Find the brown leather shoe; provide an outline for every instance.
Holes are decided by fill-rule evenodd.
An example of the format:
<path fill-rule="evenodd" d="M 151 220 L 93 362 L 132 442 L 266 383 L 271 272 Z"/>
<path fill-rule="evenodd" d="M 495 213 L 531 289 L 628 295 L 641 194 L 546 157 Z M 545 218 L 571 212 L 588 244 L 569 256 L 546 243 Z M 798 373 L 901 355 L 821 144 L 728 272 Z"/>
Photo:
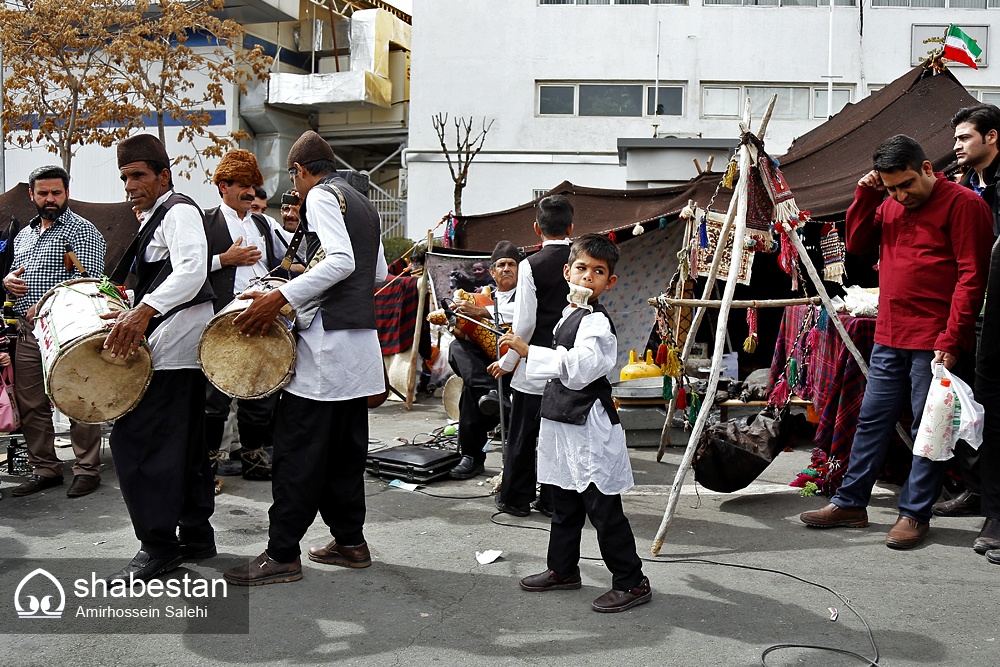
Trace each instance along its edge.
<path fill-rule="evenodd" d="M 988 551 L 1000 549 L 1000 520 L 987 517 L 979 534 L 973 544 L 973 548 L 977 553 L 984 554 Z"/>
<path fill-rule="evenodd" d="M 919 522 L 914 519 L 900 515 L 892 529 L 888 533 L 886 539 L 886 545 L 891 548 L 898 549 L 908 549 L 917 546 L 929 532 L 929 524 Z"/>
<path fill-rule="evenodd" d="M 800 520 L 809 526 L 822 528 L 842 526 L 857 527 L 864 527 L 868 525 L 868 520 L 866 508 L 841 508 L 831 502 L 821 509 L 800 514 Z"/>
<path fill-rule="evenodd" d="M 293 562 L 282 563 L 270 558 L 266 551 L 246 565 L 237 566 L 227 569 L 223 576 L 228 583 L 240 586 L 250 586 L 297 581 L 302 578 L 301 560 L 297 557 Z"/>
<path fill-rule="evenodd" d="M 88 495 L 97 489 L 101 481 L 100 475 L 75 475 L 73 480 L 67 491 L 67 497 L 78 497 Z"/>
<path fill-rule="evenodd" d="M 932 506 L 932 513 L 937 516 L 948 517 L 971 516 L 975 516 L 979 515 L 981 506 L 980 495 L 966 490 L 954 498 L 948 501 L 937 503 Z"/>
<path fill-rule="evenodd" d="M 578 566 L 573 573 L 565 575 L 558 574 L 549 569 L 545 570 L 544 572 L 526 577 L 520 580 L 520 586 L 523 590 L 537 592 L 542 591 L 564 589 L 581 589 L 582 582 Z"/>
<path fill-rule="evenodd" d="M 12 490 L 12 496 L 27 496 L 54 486 L 62 485 L 64 481 L 62 476 L 54 477 L 49 477 L 35 474 L 29 481 L 23 483 Z"/>
<path fill-rule="evenodd" d="M 308 552 L 308 558 L 312 561 L 325 564 L 356 568 L 363 568 L 371 565 L 371 556 L 366 541 L 357 546 L 349 547 L 337 544 L 336 538 L 323 547 L 311 547 Z"/>
<path fill-rule="evenodd" d="M 592 602 L 592 609 L 598 612 L 607 613 L 620 612 L 650 601 L 652 594 L 648 577 L 644 577 L 638 586 L 628 591 L 620 591 L 612 589 Z"/>

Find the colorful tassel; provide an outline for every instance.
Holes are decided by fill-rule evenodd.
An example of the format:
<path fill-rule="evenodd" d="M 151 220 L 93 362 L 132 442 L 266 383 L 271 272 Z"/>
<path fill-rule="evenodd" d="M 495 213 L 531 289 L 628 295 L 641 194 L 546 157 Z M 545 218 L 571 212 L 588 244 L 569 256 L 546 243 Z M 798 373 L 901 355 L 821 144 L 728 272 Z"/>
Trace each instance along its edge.
<path fill-rule="evenodd" d="M 819 488 L 815 482 L 809 481 L 804 486 L 800 491 L 799 494 L 804 497 L 813 496 L 818 494 Z"/>
<path fill-rule="evenodd" d="M 699 241 L 702 248 L 708 248 L 709 242 L 707 232 L 707 228 L 706 215 L 703 215 L 701 220 Z"/>
<path fill-rule="evenodd" d="M 688 420 L 690 424 L 694 425 L 696 422 L 700 412 L 701 404 L 701 399 L 696 393 L 692 392 L 691 401 L 691 406 L 688 415 Z"/>
<path fill-rule="evenodd" d="M 812 327 L 807 335 L 806 340 L 807 347 L 814 350 L 818 347 L 820 340 L 820 333 L 818 327 Z"/>
<path fill-rule="evenodd" d="M 609 232 L 608 237 L 609 240 L 613 243 L 617 243 L 617 238 L 614 232 Z"/>
<path fill-rule="evenodd" d="M 686 409 L 687 405 L 686 396 L 686 392 L 684 386 L 680 386 L 677 391 L 676 401 L 675 408 L 681 410 Z"/>
<path fill-rule="evenodd" d="M 666 361 L 663 366 L 663 370 L 666 375 L 677 378 L 681 377 L 684 368 L 680 362 L 677 348 L 671 347 L 668 352 Z"/>
<path fill-rule="evenodd" d="M 794 388 L 798 386 L 798 362 L 793 358 L 789 360 L 788 367 L 788 384 L 790 388 Z"/>
<path fill-rule="evenodd" d="M 817 329 L 824 332 L 828 331 L 829 318 L 829 314 L 824 306 L 820 306 L 820 313 L 817 322 Z"/>
<path fill-rule="evenodd" d="M 782 226 L 781 231 L 781 247 L 778 260 L 780 268 L 791 277 L 792 287 L 792 291 L 798 291 L 798 270 L 797 263 L 799 258 L 797 250 Z"/>
<path fill-rule="evenodd" d="M 769 397 L 768 404 L 773 405 L 782 406 L 786 405 L 790 398 L 791 390 L 788 383 L 785 378 L 782 378 L 775 387 Z"/>
<path fill-rule="evenodd" d="M 746 352 L 751 354 L 755 352 L 757 348 L 758 337 L 757 328 L 757 309 L 754 301 L 753 306 L 747 309 L 746 319 L 748 326 L 749 334 L 744 343 L 743 348 Z"/>
<path fill-rule="evenodd" d="M 633 236 L 637 236 L 643 234 L 645 230 L 644 229 L 640 223 L 638 223 L 633 227 L 632 232 Z"/>
<path fill-rule="evenodd" d="M 730 161 L 721 182 L 722 186 L 732 190 L 734 181 L 738 168 L 736 155 Z"/>
<path fill-rule="evenodd" d="M 669 375 L 664 374 L 663 378 L 662 389 L 662 398 L 667 401 L 671 400 L 673 398 L 672 385 L 673 380 Z"/>
<path fill-rule="evenodd" d="M 661 343 L 658 348 L 656 354 L 655 359 L 655 363 L 662 366 L 666 364 L 668 356 L 669 350 L 669 346 L 665 343 Z"/>
<path fill-rule="evenodd" d="M 660 217 L 659 220 L 659 229 L 665 229 L 667 224 L 667 221 L 665 217 Z"/>

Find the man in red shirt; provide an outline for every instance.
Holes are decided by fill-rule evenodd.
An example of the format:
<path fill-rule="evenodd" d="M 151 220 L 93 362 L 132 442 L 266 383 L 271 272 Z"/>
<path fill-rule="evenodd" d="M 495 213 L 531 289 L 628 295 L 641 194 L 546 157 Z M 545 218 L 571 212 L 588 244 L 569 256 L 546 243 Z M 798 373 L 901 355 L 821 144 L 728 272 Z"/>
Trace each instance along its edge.
<path fill-rule="evenodd" d="M 992 216 L 987 204 L 974 193 L 934 171 L 922 148 L 914 139 L 899 134 L 883 142 L 873 157 L 874 169 L 860 180 L 847 215 L 847 250 L 855 254 L 880 249 L 879 279 L 880 283 L 879 308 L 869 374 L 845 480 L 829 504 L 820 510 L 803 513 L 799 519 L 813 527 L 866 526 L 870 493 L 883 462 L 894 426 L 908 400 L 915 417 L 912 433 L 916 434 L 933 373 L 932 361 L 952 370 L 963 352 L 973 350 L 976 316 L 982 304 L 992 243 Z M 948 462 L 938 462 L 914 455 L 910 474 L 899 495 L 899 517 L 885 539 L 888 547 L 902 549 L 914 547 L 928 534 L 932 505 L 940 494 Z"/>

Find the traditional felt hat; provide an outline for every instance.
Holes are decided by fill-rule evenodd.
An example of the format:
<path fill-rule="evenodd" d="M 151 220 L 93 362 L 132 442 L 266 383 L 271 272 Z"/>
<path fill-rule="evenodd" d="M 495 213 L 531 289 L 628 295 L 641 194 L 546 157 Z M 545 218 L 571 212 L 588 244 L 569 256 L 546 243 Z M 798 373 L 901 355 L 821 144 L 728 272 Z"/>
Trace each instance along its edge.
<path fill-rule="evenodd" d="M 142 161 L 155 162 L 170 166 L 170 160 L 164 147 L 158 138 L 150 134 L 139 134 L 121 141 L 117 147 L 117 161 L 119 168 L 132 163 Z"/>
<path fill-rule="evenodd" d="M 235 149 L 227 152 L 222 158 L 216 168 L 213 178 L 213 183 L 217 184 L 223 181 L 234 182 L 244 185 L 261 186 L 263 182 L 263 178 L 254 155 L 245 149 Z"/>
<path fill-rule="evenodd" d="M 518 248 L 512 242 L 505 240 L 500 240 L 497 244 L 491 256 L 491 264 L 494 264 L 501 259 L 509 258 L 519 263 L 523 258 Z"/>
<path fill-rule="evenodd" d="M 329 143 L 313 130 L 306 130 L 293 145 L 287 157 L 287 168 L 291 169 L 295 163 L 302 165 L 318 160 L 335 160 L 335 154 Z"/>

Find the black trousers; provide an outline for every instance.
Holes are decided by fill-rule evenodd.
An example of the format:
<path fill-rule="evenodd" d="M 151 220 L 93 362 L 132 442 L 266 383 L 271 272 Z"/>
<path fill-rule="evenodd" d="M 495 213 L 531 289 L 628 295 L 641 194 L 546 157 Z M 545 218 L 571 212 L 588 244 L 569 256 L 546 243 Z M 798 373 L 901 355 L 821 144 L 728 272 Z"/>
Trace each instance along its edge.
<path fill-rule="evenodd" d="M 460 411 L 458 440 L 460 453 L 464 456 L 470 456 L 478 463 L 484 462 L 487 456 L 483 450 L 486 444 L 489 432 L 499 424 L 499 415 L 491 416 L 483 414 L 479 409 L 479 399 L 489 391 L 498 389 L 498 381 L 488 374 L 487 368 L 491 361 L 484 351 L 477 345 L 466 340 L 456 338 L 449 347 L 449 363 L 454 371 L 464 382 L 459 404 Z M 509 394 L 510 374 L 503 376 L 505 392 Z"/>
<path fill-rule="evenodd" d="M 508 433 L 508 443 L 500 495 L 501 501 L 514 507 L 525 507 L 535 500 L 536 494 L 537 470 L 536 463 L 537 441 L 540 428 L 540 412 L 542 396 L 524 393 L 513 389 L 512 394 L 511 421 Z M 539 497 L 542 504 L 551 508 L 551 494 L 549 485 L 542 485 Z"/>
<path fill-rule="evenodd" d="M 364 476 L 368 445 L 368 421 L 367 398 L 363 397 L 342 401 L 316 401 L 282 391 L 277 410 L 272 467 L 272 487 L 273 503 L 269 511 L 269 540 L 267 549 L 270 556 L 280 562 L 292 562 L 300 553 L 300 541 L 313 522 L 318 511 L 338 543 L 352 547 L 365 541 L 363 530 L 366 512 L 364 489 Z"/>
<path fill-rule="evenodd" d="M 258 449 L 270 443 L 270 427 L 280 392 L 276 392 L 270 396 L 258 399 L 237 399 L 237 426 L 239 431 L 241 447 L 245 449 Z M 234 399 L 209 383 L 206 390 L 206 434 L 209 450 L 219 450 L 226 421 L 229 415 L 231 403 Z"/>
<path fill-rule="evenodd" d="M 209 520 L 214 511 L 213 475 L 203 437 L 203 420 L 205 412 L 205 377 L 200 369 L 155 370 L 146 394 L 135 409 L 117 420 L 109 439 L 120 487 L 137 537 L 145 551 L 157 559 L 177 556 L 181 542 L 209 542 L 214 540 L 214 531 Z"/>
<path fill-rule="evenodd" d="M 546 567 L 559 574 L 569 574 L 575 571 L 579 562 L 582 531 L 586 518 L 589 518 L 597 533 L 599 547 L 603 559 L 613 576 L 612 586 L 615 590 L 627 591 L 639 585 L 643 578 L 640 559 L 637 554 L 634 537 L 629 523 L 624 514 L 620 495 L 609 496 L 600 492 L 594 484 L 590 484 L 582 493 L 549 485 L 553 511 Z"/>
<path fill-rule="evenodd" d="M 985 412 L 983 442 L 979 450 L 981 506 L 982 513 L 986 518 L 1000 519 L 1000 244 L 995 244 L 992 251 L 985 306 L 977 356 L 975 394 L 977 402 L 982 404 Z"/>
<path fill-rule="evenodd" d="M 959 440 L 955 449 L 955 456 L 956 464 L 967 490 L 975 494 L 981 494 L 982 483 L 980 473 L 980 462 L 979 451 L 974 449 L 963 440 Z M 962 353 L 962 367 L 958 376 L 975 390 L 976 384 L 976 373 L 978 349 L 982 333 L 983 317 L 978 317 L 976 324 L 976 349 L 972 354 Z"/>

